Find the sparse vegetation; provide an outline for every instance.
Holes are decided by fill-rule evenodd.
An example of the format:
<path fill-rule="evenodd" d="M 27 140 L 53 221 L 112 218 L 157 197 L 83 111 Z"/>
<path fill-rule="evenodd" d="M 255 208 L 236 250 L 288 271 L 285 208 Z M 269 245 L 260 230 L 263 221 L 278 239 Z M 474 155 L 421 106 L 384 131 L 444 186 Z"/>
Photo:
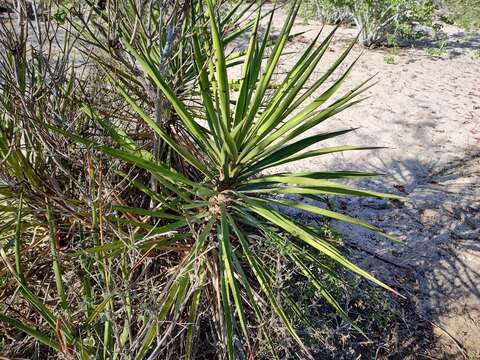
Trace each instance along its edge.
<path fill-rule="evenodd" d="M 444 9 L 446 10 L 445 15 L 443 18 L 447 22 L 455 24 L 463 28 L 468 31 L 474 31 L 480 29 L 480 0 L 444 0 L 443 5 Z"/>
<path fill-rule="evenodd" d="M 326 24 L 348 24 L 353 22 L 353 18 L 351 13 L 347 7 L 339 6 L 329 0 L 306 0 L 302 2 L 300 15 L 304 19 L 308 21 L 320 21 Z"/>
<path fill-rule="evenodd" d="M 438 47 L 434 47 L 428 48 L 426 50 L 427 54 L 433 57 L 442 57 L 448 54 L 447 44 L 446 41 L 442 41 L 439 45 Z"/>
<path fill-rule="evenodd" d="M 316 19 L 328 24 L 334 24 L 354 22 L 359 30 L 361 43 L 367 47 L 382 45 L 391 46 L 398 43 L 398 40 L 413 39 L 424 35 L 429 31 L 436 35 L 441 34 L 442 21 L 450 24 L 454 24 L 469 32 L 478 30 L 480 26 L 480 2 L 476 0 L 410 0 L 360 1 L 338 0 L 308 0 L 303 3 L 302 16 L 308 20 Z"/>
<path fill-rule="evenodd" d="M 395 62 L 395 57 L 392 55 L 387 55 L 389 56 L 385 56 L 384 59 L 385 63 L 390 64 L 394 64 Z"/>
<path fill-rule="evenodd" d="M 322 0 L 320 1 L 308 1 L 305 6 L 305 11 L 321 20 L 327 23 L 338 23 L 346 19 L 352 19 L 355 23 L 360 33 L 360 42 L 366 47 L 372 47 L 386 44 L 391 45 L 391 39 L 394 38 L 396 43 L 398 39 L 410 39 L 421 35 L 422 31 L 421 27 L 438 28 L 435 23 L 434 12 L 436 8 L 436 4 L 431 0 L 381 0 L 383 1 L 373 0 L 352 1 L 348 0 Z"/>

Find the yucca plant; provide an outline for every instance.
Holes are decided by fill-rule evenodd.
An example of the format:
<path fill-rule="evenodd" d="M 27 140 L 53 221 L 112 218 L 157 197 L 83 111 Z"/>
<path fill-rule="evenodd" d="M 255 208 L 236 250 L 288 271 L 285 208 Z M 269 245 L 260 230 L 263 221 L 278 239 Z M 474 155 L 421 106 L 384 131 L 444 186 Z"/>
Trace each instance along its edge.
<path fill-rule="evenodd" d="M 54 132 L 48 134 L 44 130 L 49 126 L 74 127 L 83 133 L 92 133 L 96 139 L 101 137 L 90 118 L 96 119 L 115 140 L 121 140 L 131 127 L 119 127 L 121 116 L 115 118 L 111 109 L 94 108 L 104 115 L 108 114 L 108 119 L 102 123 L 91 110 L 92 103 L 98 105 L 96 98 L 80 107 L 73 101 L 90 90 L 90 85 L 68 65 L 78 32 L 71 31 L 77 24 L 67 23 L 61 49 L 57 47 L 59 25 L 52 23 L 47 12 L 46 23 L 26 18 L 19 29 L 8 23 L 1 25 L 0 110 L 0 214 L 2 262 L 4 266 L 0 271 L 2 289 L 0 322 L 19 329 L 68 358 L 74 354 L 81 358 L 116 358 L 123 352 L 137 353 L 137 358 L 145 356 L 150 348 L 138 342 L 135 334 L 149 319 L 142 310 L 132 315 L 132 295 L 117 286 L 131 287 L 127 264 L 137 261 L 139 252 L 150 251 L 158 240 L 149 240 L 151 225 L 131 220 L 144 216 L 155 219 L 149 222 L 159 225 L 155 218 L 167 223 L 178 216 L 124 206 L 130 199 L 116 196 L 117 207 L 107 210 L 120 214 L 128 213 L 128 221 L 120 215 L 105 217 L 102 189 L 109 186 L 108 170 L 102 168 L 102 157 L 85 149 L 80 150 Z M 184 83 L 174 82 L 176 92 L 185 96 L 195 77 L 193 53 L 178 53 L 175 47 L 172 57 L 162 53 L 160 62 L 165 64 L 164 76 L 169 78 L 185 70 Z M 249 7 L 237 12 L 238 6 L 223 17 L 223 23 L 227 29 L 225 35 L 232 39 L 243 33 L 251 21 L 240 28 L 232 26 Z M 126 72 L 134 76 L 139 73 L 134 66 L 119 69 L 118 62 L 123 59 L 112 56 L 111 62 L 94 56 L 98 64 L 124 78 Z M 152 37 L 160 37 L 159 48 L 169 30 L 158 23 L 163 14 L 156 16 L 153 34 L 142 33 L 134 44 L 140 47 Z M 68 289 L 78 285 L 78 276 L 66 281 L 65 273 L 70 273 L 79 268 L 84 296 L 78 297 Z M 134 12 L 133 17 L 124 19 L 119 27 L 126 33 L 130 21 L 145 21 L 145 17 L 138 17 L 136 5 L 132 3 L 129 9 Z M 155 195 L 136 178 L 131 182 L 153 200 L 162 199 L 161 194 Z M 67 261 L 62 255 L 66 244 L 70 249 L 92 249 L 75 254 Z M 54 271 L 41 281 L 31 274 L 39 270 L 32 266 Z M 41 298 L 58 300 L 57 307 L 44 304 Z M 170 118 L 158 122 L 169 134 Z M 138 233 L 134 237 L 134 246 L 127 246 L 130 231 Z M 109 26 L 113 25 L 98 8 L 93 8 Z M 136 200 L 135 204 L 139 207 L 138 191 L 127 194 Z M 171 235 L 171 241 L 186 238 L 185 234 Z M 120 258 L 105 260 L 104 255 L 117 255 L 121 249 Z M 177 165 L 170 156 L 161 157 L 172 166 Z M 26 308 L 34 310 L 24 317 L 18 315 Z M 130 84 L 129 91 L 139 91 L 138 84 Z M 185 46 L 190 46 L 186 30 L 182 28 L 182 33 L 186 38 Z M 155 95 L 145 106 L 149 106 L 161 95 Z M 101 48 L 103 38 L 97 39 L 94 44 Z M 188 13 L 179 11 L 177 21 Z M 16 281 L 20 291 L 11 290 Z M 132 292 L 138 299 L 139 293 L 136 287 Z M 3 280 L 9 273 L 11 277 L 4 285 Z M 104 238 L 108 239 L 109 245 L 103 248 Z M 51 10 L 53 3 L 49 1 L 47 8 Z M 148 293 L 142 301 L 149 302 Z M 163 10 L 170 4 L 160 4 Z M 38 327 L 33 324 L 37 321 L 42 324 Z M 31 256 L 41 260 L 31 261 Z"/>
<path fill-rule="evenodd" d="M 86 57 L 108 73 L 124 80 L 124 86 L 139 105 L 153 110 L 153 118 L 157 124 L 174 138 L 184 136 L 184 127 L 177 119 L 169 104 L 148 76 L 142 76 L 141 67 L 128 51 L 127 47 L 144 54 L 177 96 L 184 101 L 190 101 L 195 98 L 196 89 L 195 84 L 196 79 L 195 64 L 190 40 L 191 30 L 190 8 L 198 5 L 198 1 L 174 1 L 154 2 L 112 1 L 99 6 L 94 2 L 87 1 L 74 6 L 64 6 L 65 20 L 72 24 L 82 39 L 78 48 Z M 82 99 L 104 115 L 108 114 L 109 122 L 115 122 L 117 127 L 136 131 L 136 137 L 152 142 L 152 152 L 156 159 L 169 159 L 175 168 L 183 166 L 183 160 L 169 151 L 169 147 L 154 133 L 146 131 L 142 123 L 134 123 L 119 110 L 121 104 L 112 109 L 110 105 L 96 103 L 94 99 Z M 244 16 L 255 7 L 255 1 L 242 7 L 242 1 L 230 2 L 231 8 L 219 16 L 219 23 L 222 27 L 222 45 L 226 47 L 240 37 L 252 27 L 254 21 Z M 228 56 L 228 66 L 233 66 L 239 62 L 244 54 L 240 51 L 232 51 Z M 203 18 L 198 21 L 207 22 Z"/>
<path fill-rule="evenodd" d="M 306 84 L 332 41 L 334 31 L 318 44 L 318 36 L 279 84 L 274 84 L 272 78 L 283 53 L 299 7 L 298 3 L 294 4 L 266 65 L 264 59 L 271 26 L 271 16 L 264 35 L 260 38 L 259 29 L 262 12 L 258 12 L 242 67 L 242 75 L 237 88 L 232 87 L 228 75 L 224 44 L 214 2 L 207 0 L 206 10 L 210 23 L 209 37 L 198 20 L 203 16 L 202 3 L 193 8 L 192 54 L 198 76 L 199 97 L 203 111 L 192 110 L 192 103 L 182 101 L 167 83 L 149 54 L 133 48 L 124 36 L 123 44 L 155 86 L 163 95 L 188 133 L 190 140 L 187 144 L 172 138 L 132 96 L 124 79 L 112 76 L 111 80 L 143 121 L 191 167 L 202 176 L 194 179 L 162 162 L 155 161 L 153 156 L 123 135 L 117 147 L 108 147 L 72 133 L 56 129 L 68 137 L 105 154 L 132 164 L 149 172 L 161 185 L 157 193 L 148 193 L 159 201 L 153 210 L 128 208 L 121 211 L 148 215 L 159 218 L 177 216 L 179 220 L 149 230 L 164 240 L 155 244 L 158 251 L 178 252 L 180 258 L 168 273 L 155 318 L 138 336 L 143 339 L 140 357 L 149 354 L 150 359 L 166 356 L 173 341 L 186 358 L 194 357 L 196 341 L 207 327 L 218 338 L 218 356 L 232 359 L 255 355 L 254 343 L 258 340 L 252 326 L 259 325 L 261 336 L 270 344 L 268 329 L 262 328 L 264 307 L 272 308 L 304 352 L 309 354 L 288 314 L 301 313 L 285 292 L 274 293 L 272 286 L 274 279 L 272 271 L 253 250 L 261 242 L 274 243 L 279 256 L 289 258 L 342 317 L 348 318 L 335 299 L 316 279 L 315 274 L 328 256 L 341 266 L 387 289 L 393 290 L 352 263 L 332 244 L 319 236 L 315 226 L 298 221 L 283 210 L 288 208 L 359 225 L 388 238 L 395 239 L 375 227 L 353 218 L 298 199 L 304 197 L 315 201 L 324 195 L 347 196 L 366 196 L 398 199 L 398 196 L 356 189 L 332 180 L 373 176 L 377 174 L 349 171 L 290 173 L 263 173 L 277 166 L 312 157 L 344 151 L 374 149 L 370 147 L 341 146 L 307 150 L 310 146 L 346 133 L 354 129 L 308 135 L 309 130 L 360 101 L 359 96 L 370 86 L 368 80 L 330 102 L 350 72 L 355 62 L 313 101 L 307 102 L 345 60 L 355 43 L 350 45 L 325 73 L 305 90 Z M 174 239 L 179 234 L 188 234 L 180 241 Z M 316 249 L 317 253 L 306 252 L 304 247 Z M 275 349 L 271 346 L 272 355 L 277 356 Z M 145 187 L 136 183 L 144 191 Z"/>
<path fill-rule="evenodd" d="M 11 274 L 23 298 L 40 318 L 38 326 L 30 320 L 23 322 L 5 312 L 0 320 L 32 336 L 66 358 L 140 359 L 216 357 L 234 359 L 261 357 L 266 347 L 274 358 L 282 357 L 273 344 L 270 330 L 265 326 L 266 314 L 274 312 L 307 358 L 309 351 L 298 331 L 297 320 L 305 322 L 305 317 L 288 292 L 277 288 L 274 269 L 266 259 L 265 248 L 275 257 L 285 259 L 315 288 L 341 317 L 350 321 L 341 306 L 317 276 L 324 272 L 341 277 L 339 269 L 345 268 L 385 288 L 390 288 L 350 262 L 341 251 L 312 224 L 299 221 L 294 214 L 306 212 L 355 224 L 392 239 L 378 228 L 320 206 L 325 196 L 368 196 L 380 198 L 399 198 L 393 195 L 351 188 L 338 180 L 377 175 L 350 171 L 292 173 L 276 171 L 277 167 L 303 159 L 345 151 L 366 150 L 373 147 L 338 146 L 309 149 L 313 145 L 354 130 L 330 131 L 310 135 L 309 130 L 360 101 L 370 79 L 343 94 L 337 94 L 356 61 L 333 81 L 332 76 L 346 60 L 354 43 L 313 83 L 308 82 L 333 39 L 335 30 L 319 42 L 321 33 L 304 52 L 293 67 L 279 83 L 273 82 L 300 5 L 295 2 L 274 45 L 271 40 L 272 11 L 262 36 L 260 29 L 264 16 L 260 7 L 253 23 L 248 46 L 241 57 L 242 74 L 240 79 L 229 79 L 228 33 L 218 14 L 218 4 L 208 0 L 190 2 L 182 40 L 181 57 L 192 59 L 188 74 L 191 91 L 189 97 L 161 70 L 161 50 L 153 45 L 145 46 L 148 37 L 135 43 L 126 31 L 115 33 L 126 57 L 136 66 L 112 67 L 108 60 L 97 58 L 106 71 L 106 76 L 144 127 L 164 143 L 170 156 L 158 157 L 154 148 L 133 137 L 118 117 L 71 91 L 62 94 L 80 115 L 73 121 L 46 121 L 41 127 L 50 129 L 49 138 L 57 140 L 60 133 L 68 140 L 68 152 L 54 160 L 72 161 L 67 155 L 76 150 L 85 157 L 84 166 L 72 166 L 83 188 L 68 194 L 41 192 L 41 201 L 32 206 L 26 192 L 8 192 L 14 203 L 2 202 L 1 221 L 10 241 L 0 253 L 7 273 Z M 41 234 L 52 270 L 52 290 L 38 289 L 34 291 L 25 274 L 25 257 L 31 246 L 25 239 L 34 239 Z M 143 77 L 164 102 L 184 135 L 180 136 L 159 123 L 153 103 L 140 97 L 138 90 Z M 2 129 L 2 163 L 5 174 L 24 176 L 18 169 L 21 152 L 12 152 L 10 145 L 14 127 L 22 124 L 5 120 Z M 66 257 L 59 248 L 57 237 L 70 237 L 72 251 Z M 74 289 L 81 289 L 77 295 L 67 283 L 65 273 L 78 268 Z M 85 123 L 93 121 L 109 138 L 85 131 Z M 42 301 L 36 291 L 57 302 L 53 308 Z M 59 220 L 70 225 L 69 232 L 59 230 Z M 157 183 L 154 188 L 145 182 L 145 173 Z M 134 14 L 123 25 L 142 19 Z M 47 150 L 39 142 L 35 155 Z M 182 166 L 171 160 L 173 155 L 182 161 Z M 139 193 L 154 201 L 141 201 Z M 338 263 L 338 268 L 330 266 L 332 261 Z"/>

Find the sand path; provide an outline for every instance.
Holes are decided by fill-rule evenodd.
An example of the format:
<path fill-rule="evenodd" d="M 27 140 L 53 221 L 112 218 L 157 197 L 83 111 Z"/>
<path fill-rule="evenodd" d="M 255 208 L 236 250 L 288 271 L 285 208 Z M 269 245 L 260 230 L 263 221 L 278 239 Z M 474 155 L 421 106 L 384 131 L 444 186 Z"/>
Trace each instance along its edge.
<path fill-rule="evenodd" d="M 393 265 L 360 251 L 356 255 L 358 262 L 384 280 L 408 294 L 415 300 L 419 312 L 439 325 L 453 336 L 472 355 L 480 355 L 480 74 L 480 34 L 467 38 L 456 28 L 446 28 L 449 35 L 448 54 L 439 58 L 429 56 L 423 47 L 401 48 L 393 64 L 387 64 L 384 57 L 390 54 L 385 50 L 366 50 L 344 87 L 345 91 L 376 73 L 379 83 L 368 91 L 369 99 L 314 129 L 313 133 L 355 127 L 360 127 L 357 131 L 325 143 L 329 145 L 365 145 L 386 146 L 390 148 L 377 151 L 349 153 L 308 160 L 282 169 L 319 171 L 324 169 L 378 171 L 387 174 L 379 179 L 357 182 L 363 187 L 397 193 L 408 197 L 409 203 L 403 204 L 367 199 L 337 199 L 335 206 L 338 210 L 379 226 L 400 238 L 404 244 L 393 244 L 356 227 L 343 224 L 334 225 L 346 235 L 347 240 L 370 253 L 398 265 Z M 319 25 L 304 25 L 298 22 L 294 31 L 311 30 L 300 39 L 287 47 L 295 53 L 283 59 L 282 70 L 288 70 L 319 29 Z M 338 56 L 348 41 L 354 38 L 354 29 L 339 28 L 335 43 L 318 70 L 318 75 Z M 437 329 L 443 347 L 440 352 L 458 354 L 458 347 L 444 331 Z M 274 16 L 277 29 L 282 26 L 282 17 Z M 355 48 L 351 55 L 352 59 L 361 52 L 362 48 Z"/>

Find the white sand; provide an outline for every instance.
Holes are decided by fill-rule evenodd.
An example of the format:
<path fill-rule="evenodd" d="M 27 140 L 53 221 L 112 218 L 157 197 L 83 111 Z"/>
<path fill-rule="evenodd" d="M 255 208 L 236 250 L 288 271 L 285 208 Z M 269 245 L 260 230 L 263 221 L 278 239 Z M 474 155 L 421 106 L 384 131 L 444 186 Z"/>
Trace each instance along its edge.
<path fill-rule="evenodd" d="M 396 56 L 394 64 L 387 64 L 383 58 L 390 55 L 388 50 L 366 50 L 342 89 L 345 91 L 376 73 L 379 83 L 367 92 L 369 99 L 318 126 L 312 133 L 359 127 L 356 132 L 326 142 L 321 146 L 348 145 L 388 146 L 384 150 L 331 155 L 296 163 L 281 169 L 290 171 L 351 170 L 379 171 L 387 175 L 378 179 L 357 183 L 363 187 L 402 194 L 411 200 L 405 205 L 370 199 L 337 199 L 337 210 L 370 222 L 396 235 L 405 243 L 401 245 L 393 244 L 357 227 L 340 224 L 334 225 L 346 235 L 347 240 L 403 267 L 392 266 L 360 251 L 356 256 L 356 261 L 389 283 L 415 299 L 419 311 L 451 334 L 472 354 L 480 354 L 480 185 L 480 52 L 480 34 L 466 40 L 460 30 L 449 27 L 448 54 L 440 58 L 429 56 L 423 48 L 402 48 Z M 303 24 L 295 25 L 294 31 L 313 30 L 287 47 L 295 52 L 282 60 L 282 70 L 289 69 L 321 26 Z M 340 28 L 333 45 L 318 70 L 318 75 L 339 55 L 346 45 L 345 40 L 352 40 L 356 30 Z M 456 353 L 459 347 L 440 329 L 438 333 L 444 345 L 439 352 Z M 275 16 L 276 28 L 282 27 L 283 16 Z M 357 46 L 351 54 L 351 60 L 363 50 Z M 326 27 L 324 35 L 332 28 Z"/>

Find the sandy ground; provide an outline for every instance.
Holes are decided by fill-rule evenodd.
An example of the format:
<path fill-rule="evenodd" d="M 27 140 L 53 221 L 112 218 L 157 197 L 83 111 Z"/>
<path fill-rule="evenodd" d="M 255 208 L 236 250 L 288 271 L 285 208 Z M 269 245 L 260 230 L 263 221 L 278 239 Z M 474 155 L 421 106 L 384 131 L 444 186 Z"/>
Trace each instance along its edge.
<path fill-rule="evenodd" d="M 391 55 L 388 50 L 366 50 L 355 48 L 351 55 L 352 59 L 363 51 L 363 55 L 342 90 L 346 91 L 354 85 L 377 73 L 378 84 L 368 91 L 369 99 L 318 126 L 311 133 L 358 127 L 357 131 L 324 143 L 323 146 L 348 145 L 387 146 L 384 150 L 348 153 L 311 159 L 281 169 L 293 171 L 356 170 L 383 172 L 386 176 L 373 180 L 357 182 L 361 187 L 402 194 L 410 200 L 404 204 L 378 200 L 339 198 L 334 202 L 337 211 L 349 214 L 376 225 L 398 236 L 402 243 L 396 244 L 378 237 L 360 228 L 343 224 L 334 224 L 345 235 L 348 242 L 360 248 L 355 254 L 356 261 L 405 294 L 413 298 L 421 314 L 440 326 L 436 330 L 442 345 L 437 351 L 443 354 L 459 354 L 459 344 L 472 356 L 480 356 L 480 143 L 480 34 L 468 38 L 458 29 L 449 27 L 448 53 L 441 57 L 428 56 L 425 44 L 400 49 L 391 65 L 384 58 Z M 294 53 L 283 60 L 281 70 L 288 70 L 319 29 L 321 25 L 297 23 L 293 31 L 310 30 L 287 48 Z M 355 29 L 340 28 L 332 47 L 319 67 L 317 76 L 338 56 L 355 34 Z M 276 28 L 281 28 L 284 17 L 275 15 Z M 325 27 L 324 35 L 332 28 Z"/>

